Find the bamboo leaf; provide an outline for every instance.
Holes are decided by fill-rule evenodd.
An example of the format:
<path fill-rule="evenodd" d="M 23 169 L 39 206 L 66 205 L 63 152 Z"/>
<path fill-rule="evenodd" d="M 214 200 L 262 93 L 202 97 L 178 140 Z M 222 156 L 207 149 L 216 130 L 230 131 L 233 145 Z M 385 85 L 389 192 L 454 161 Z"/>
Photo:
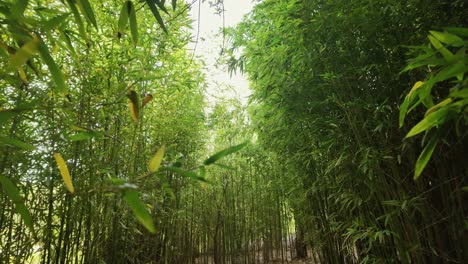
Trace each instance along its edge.
<path fill-rule="evenodd" d="M 454 55 L 446 48 L 435 38 L 433 36 L 429 35 L 428 37 L 431 43 L 435 48 L 436 50 L 440 52 L 446 61 L 450 61 L 453 57 Z"/>
<path fill-rule="evenodd" d="M 209 165 L 216 162 L 218 160 L 228 155 L 239 151 L 246 146 L 249 142 L 244 142 L 244 143 L 234 146 L 228 148 L 218 152 L 207 159 L 204 162 L 205 165 Z"/>
<path fill-rule="evenodd" d="M 447 108 L 443 108 L 431 113 L 422 120 L 411 129 L 406 136 L 406 138 L 408 138 L 423 132 L 427 130 L 444 122 L 448 113 L 449 113 L 449 109 Z"/>
<path fill-rule="evenodd" d="M 60 15 L 53 18 L 44 23 L 43 29 L 45 30 L 45 31 L 54 29 L 58 27 L 65 22 L 68 18 L 70 14 L 69 13 L 65 13 L 65 14 Z"/>
<path fill-rule="evenodd" d="M 12 6 L 11 10 L 11 14 L 12 18 L 16 18 L 16 19 L 22 16 L 27 6 L 29 1 L 27 0 L 17 0 L 13 6 Z"/>
<path fill-rule="evenodd" d="M 129 106 L 131 114 L 131 116 L 135 124 L 138 123 L 139 115 L 139 110 L 138 97 L 137 93 L 133 90 L 130 89 L 127 94 L 127 96 L 129 99 Z"/>
<path fill-rule="evenodd" d="M 10 59 L 9 64 L 11 68 L 15 70 L 26 63 L 35 53 L 37 53 L 40 42 L 39 38 L 35 37 L 25 44 L 19 49 L 18 49 L 14 55 L 10 57 Z"/>
<path fill-rule="evenodd" d="M 132 36 L 134 44 L 135 45 L 137 45 L 138 41 L 138 31 L 137 24 L 135 7 L 131 1 L 128 1 L 129 5 L 129 17 L 130 29 Z"/>
<path fill-rule="evenodd" d="M 97 29 L 98 29 L 97 23 L 94 12 L 88 0 L 77 0 L 77 2 L 78 6 L 84 15 L 87 20 Z"/>
<path fill-rule="evenodd" d="M 400 107 L 399 118 L 399 127 L 401 128 L 403 126 L 404 122 L 407 112 L 410 102 L 408 96 L 406 96 L 403 102 Z"/>
<path fill-rule="evenodd" d="M 146 210 L 145 205 L 140 199 L 137 192 L 133 190 L 130 190 L 125 192 L 124 198 L 127 203 L 137 219 L 148 231 L 154 234 L 156 231 L 152 218 L 148 211 Z"/>
<path fill-rule="evenodd" d="M 209 181 L 202 177 L 198 176 L 195 172 L 189 171 L 187 171 L 178 167 L 168 166 L 169 167 L 164 167 L 164 170 L 170 171 L 178 174 L 184 177 L 190 178 L 195 180 L 204 182 L 209 183 L 210 183 Z"/>
<path fill-rule="evenodd" d="M 18 113 L 15 112 L 10 110 L 0 110 L 0 124 L 1 124 L 7 121 Z"/>
<path fill-rule="evenodd" d="M 41 56 L 42 59 L 48 67 L 48 68 L 55 83 L 57 88 L 56 91 L 60 93 L 66 93 L 68 89 L 62 72 L 59 67 L 51 56 L 47 47 L 43 42 L 39 46 L 39 52 Z"/>
<path fill-rule="evenodd" d="M 36 147 L 32 145 L 17 139 L 3 136 L 0 136 L 0 143 L 5 145 L 9 145 L 15 147 L 25 150 L 34 150 L 35 148 Z"/>
<path fill-rule="evenodd" d="M 464 40 L 459 37 L 455 35 L 445 32 L 432 31 L 428 31 L 438 40 L 446 44 L 456 47 L 460 47 L 464 45 Z"/>
<path fill-rule="evenodd" d="M 172 0 L 172 8 L 175 12 L 177 4 L 177 0 Z"/>
<path fill-rule="evenodd" d="M 118 38 L 120 39 L 124 33 L 125 30 L 127 26 L 128 21 L 129 9 L 129 2 L 131 5 L 131 2 L 130 1 L 126 1 L 123 5 L 121 10 L 118 22 Z"/>
<path fill-rule="evenodd" d="M 424 116 L 426 117 L 437 110 L 449 104 L 453 101 L 452 98 L 446 98 L 446 99 L 442 101 L 436 105 L 435 105 L 427 110 Z"/>
<path fill-rule="evenodd" d="M 430 140 L 421 153 L 416 162 L 414 176 L 414 180 L 417 180 L 426 166 L 432 155 L 434 150 L 437 145 L 438 141 L 438 137 L 436 133 Z"/>
<path fill-rule="evenodd" d="M 66 0 L 70 8 L 75 19 L 76 24 L 77 24 L 79 32 L 83 39 L 84 40 L 87 42 L 88 42 L 88 40 L 86 32 L 80 15 L 74 1 L 70 0 Z"/>
<path fill-rule="evenodd" d="M 74 189 L 71 177 L 67 166 L 66 163 L 60 153 L 54 153 L 54 157 L 56 161 L 58 167 L 60 171 L 62 178 L 64 182 L 65 186 L 70 193 L 74 193 Z"/>
<path fill-rule="evenodd" d="M 145 1 L 156 19 L 158 23 L 165 33 L 168 33 L 161 16 L 156 6 L 156 4 L 155 0 L 145 0 Z"/>
<path fill-rule="evenodd" d="M 31 215 L 29 211 L 24 204 L 23 199 L 20 194 L 16 186 L 10 180 L 10 179 L 2 175 L 0 175 L 0 183 L 6 195 L 15 205 L 15 209 L 16 211 L 21 217 L 26 226 L 34 233 L 34 230 L 33 223 Z"/>
<path fill-rule="evenodd" d="M 160 9 L 167 14 L 169 14 L 168 10 L 166 9 L 163 1 L 159 0 L 155 0 L 156 5 L 160 8 L 158 9 Z"/>
<path fill-rule="evenodd" d="M 166 148 L 164 144 L 156 153 L 150 161 L 148 167 L 150 172 L 157 172 L 161 164 L 162 160 L 164 156 L 165 150 Z"/>

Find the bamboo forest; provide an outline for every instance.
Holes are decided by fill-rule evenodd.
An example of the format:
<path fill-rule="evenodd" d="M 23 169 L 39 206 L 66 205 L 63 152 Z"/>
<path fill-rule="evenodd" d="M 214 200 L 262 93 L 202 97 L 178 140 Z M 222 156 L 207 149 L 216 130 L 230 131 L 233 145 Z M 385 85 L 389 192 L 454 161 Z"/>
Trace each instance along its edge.
<path fill-rule="evenodd" d="M 47 263 L 119 264 L 123 263 L 184 264 L 289 263 L 296 264 L 399 263 L 468 263 L 468 1 L 462 0 L 71 0 L 0 0 L 0 264 Z"/>

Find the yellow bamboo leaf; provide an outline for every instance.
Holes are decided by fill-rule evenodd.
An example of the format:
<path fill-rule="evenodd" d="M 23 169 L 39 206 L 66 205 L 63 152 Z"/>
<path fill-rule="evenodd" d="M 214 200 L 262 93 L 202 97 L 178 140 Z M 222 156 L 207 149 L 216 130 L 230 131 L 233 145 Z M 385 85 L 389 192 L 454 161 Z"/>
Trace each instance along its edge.
<path fill-rule="evenodd" d="M 162 160 L 164 156 L 166 146 L 164 144 L 156 153 L 150 161 L 148 167 L 150 172 L 156 172 L 159 168 Z"/>
<path fill-rule="evenodd" d="M 137 93 L 133 90 L 128 90 L 127 96 L 129 99 L 129 106 L 132 118 L 135 123 L 138 123 L 139 115 L 139 110 L 138 97 Z"/>
<path fill-rule="evenodd" d="M 65 186 L 70 193 L 74 193 L 74 189 L 70 174 L 66 164 L 62 156 L 58 153 L 54 153 L 54 157 L 56 161 L 65 185 Z"/>
<path fill-rule="evenodd" d="M 23 68 L 22 67 L 18 68 L 18 70 L 19 76 L 24 83 L 28 83 L 27 77 L 25 72 Z"/>
<path fill-rule="evenodd" d="M 420 88 L 420 87 L 425 83 L 421 81 L 417 81 L 413 86 L 409 93 L 408 92 L 408 96 L 407 94 L 409 100 L 411 100 L 412 95 L 416 92 L 416 90 Z"/>

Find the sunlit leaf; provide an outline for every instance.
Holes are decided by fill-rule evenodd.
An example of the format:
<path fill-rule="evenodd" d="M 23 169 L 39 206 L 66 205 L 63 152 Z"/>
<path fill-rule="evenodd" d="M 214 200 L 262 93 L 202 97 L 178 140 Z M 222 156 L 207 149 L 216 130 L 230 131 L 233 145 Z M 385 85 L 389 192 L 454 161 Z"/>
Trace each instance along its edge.
<path fill-rule="evenodd" d="M 19 49 L 16 52 L 13 56 L 11 56 L 9 63 L 11 68 L 13 69 L 17 69 L 21 66 L 25 64 L 38 50 L 40 43 L 40 42 L 39 38 L 35 37 L 25 44 Z"/>
<path fill-rule="evenodd" d="M 426 166 L 432 155 L 434 150 L 437 145 L 438 141 L 438 137 L 435 133 L 424 148 L 417 160 L 415 167 L 414 178 L 415 180 L 418 179 L 422 172 Z"/>
<path fill-rule="evenodd" d="M 19 148 L 25 150 L 34 150 L 35 148 L 35 146 L 17 139 L 3 136 L 0 136 L 0 144 L 7 145 Z"/>
<path fill-rule="evenodd" d="M 65 186 L 70 193 L 74 193 L 74 189 L 71 177 L 67 166 L 66 163 L 60 153 L 54 153 L 54 157 L 56 161 L 58 167 L 60 171 L 62 178 L 64 182 Z"/>
<path fill-rule="evenodd" d="M 148 166 L 150 172 L 157 172 L 161 164 L 162 160 L 164 156 L 165 150 L 166 149 L 165 145 L 163 145 L 150 160 Z"/>
<path fill-rule="evenodd" d="M 32 218 L 30 213 L 24 204 L 23 199 L 15 185 L 10 180 L 10 179 L 2 175 L 0 175 L 0 183 L 7 197 L 14 203 L 16 212 L 20 215 L 23 220 L 23 221 L 28 228 L 34 233 L 34 230 Z"/>
<path fill-rule="evenodd" d="M 216 162 L 218 160 L 228 155 L 236 152 L 240 150 L 246 146 L 249 142 L 244 142 L 244 143 L 230 147 L 221 151 L 220 151 L 206 159 L 204 162 L 205 165 L 209 165 Z"/>
<path fill-rule="evenodd" d="M 134 123 L 138 123 L 139 115 L 139 110 L 138 97 L 137 93 L 133 90 L 130 89 L 127 94 L 127 96 L 129 99 L 129 106 L 132 118 L 134 122 Z"/>
<path fill-rule="evenodd" d="M 149 232 L 154 233 L 156 232 L 156 230 L 151 216 L 145 207 L 145 205 L 140 199 L 137 191 L 131 190 L 129 190 L 125 192 L 124 198 L 127 203 L 137 219 Z"/>

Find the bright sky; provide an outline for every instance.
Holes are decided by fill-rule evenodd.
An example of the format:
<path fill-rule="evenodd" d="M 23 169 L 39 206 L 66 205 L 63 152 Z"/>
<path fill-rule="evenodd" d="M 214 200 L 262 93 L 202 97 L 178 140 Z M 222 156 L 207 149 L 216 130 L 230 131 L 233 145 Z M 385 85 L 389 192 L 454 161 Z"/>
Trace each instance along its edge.
<path fill-rule="evenodd" d="M 221 32 L 223 24 L 222 16 L 215 13 L 215 9 L 210 7 L 208 1 L 198 0 L 192 7 L 191 13 L 194 41 L 197 35 L 198 21 L 200 25 L 199 39 L 195 55 L 205 61 L 206 65 L 205 73 L 208 83 L 207 97 L 210 105 L 214 104 L 218 98 L 238 98 L 245 104 L 250 94 L 247 78 L 238 73 L 230 76 L 225 66 L 219 66 L 215 65 L 221 50 L 223 40 Z M 243 15 L 248 13 L 252 8 L 254 4 L 251 0 L 224 0 L 224 5 L 225 27 L 233 26 L 241 21 Z M 200 17 L 197 15 L 201 6 L 200 13 Z M 188 48 L 193 49 L 192 45 Z"/>

